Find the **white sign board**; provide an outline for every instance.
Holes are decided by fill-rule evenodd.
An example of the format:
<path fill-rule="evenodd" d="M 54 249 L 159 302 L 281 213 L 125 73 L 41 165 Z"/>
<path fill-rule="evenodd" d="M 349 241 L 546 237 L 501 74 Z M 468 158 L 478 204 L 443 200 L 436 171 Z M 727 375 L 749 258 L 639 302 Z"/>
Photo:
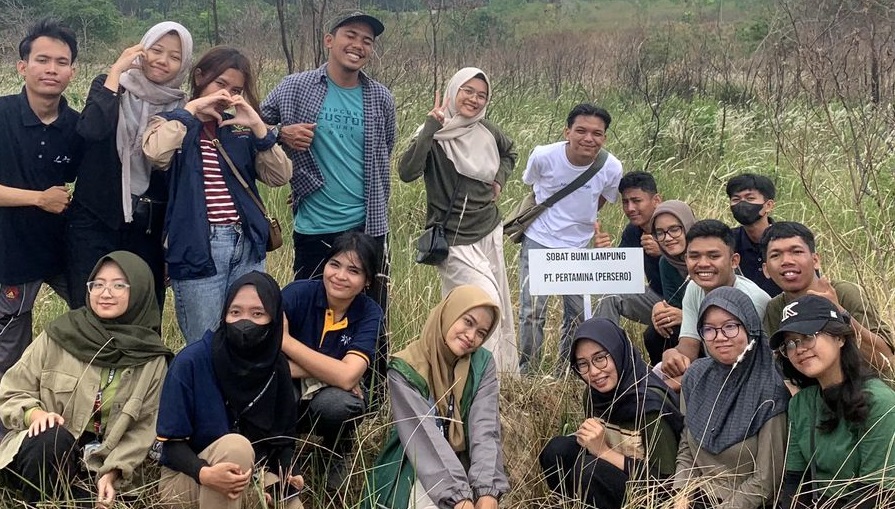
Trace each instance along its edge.
<path fill-rule="evenodd" d="M 645 279 L 642 248 L 606 248 L 602 249 L 529 249 L 529 290 L 531 295 L 580 295 L 613 294 L 640 294 L 645 292 Z"/>

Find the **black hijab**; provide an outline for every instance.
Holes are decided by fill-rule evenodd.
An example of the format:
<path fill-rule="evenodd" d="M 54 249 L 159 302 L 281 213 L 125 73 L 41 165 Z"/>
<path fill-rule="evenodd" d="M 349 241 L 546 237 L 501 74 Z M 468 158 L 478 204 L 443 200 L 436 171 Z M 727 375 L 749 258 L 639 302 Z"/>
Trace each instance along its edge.
<path fill-rule="evenodd" d="M 212 360 L 215 373 L 228 407 L 235 415 L 241 433 L 253 442 L 270 437 L 293 435 L 297 413 L 291 377 L 287 361 L 281 350 L 283 327 L 282 299 L 279 286 L 271 276 L 265 273 L 254 271 L 237 279 L 228 290 L 220 324 L 214 335 L 212 347 Z M 264 327 L 266 333 L 260 343 L 249 348 L 243 348 L 238 338 L 226 322 L 227 312 L 238 291 L 246 285 L 254 286 L 266 312 L 271 316 L 271 322 Z"/>
<path fill-rule="evenodd" d="M 710 292 L 701 303 L 698 324 L 701 328 L 705 315 L 709 308 L 717 307 L 726 311 L 742 323 L 750 342 L 733 367 L 717 361 L 710 356 L 695 360 L 684 375 L 682 391 L 686 399 L 686 425 L 690 433 L 700 446 L 712 454 L 716 454 L 757 434 L 768 420 L 787 410 L 790 394 L 776 365 L 758 314 L 751 300 L 745 293 L 733 287 L 720 287 Z"/>
<path fill-rule="evenodd" d="M 598 417 L 615 424 L 635 422 L 642 422 L 645 413 L 658 412 L 678 436 L 683 428 L 683 418 L 679 409 L 679 398 L 644 362 L 638 350 L 634 348 L 622 329 L 610 320 L 603 318 L 592 318 L 582 323 L 571 346 L 570 362 L 574 371 L 575 358 L 574 353 L 578 343 L 585 340 L 592 341 L 602 346 L 614 362 L 618 376 L 618 382 L 612 394 L 604 394 L 589 386 L 585 401 L 585 414 L 589 417 Z M 584 376 L 579 376 L 587 382 Z"/>

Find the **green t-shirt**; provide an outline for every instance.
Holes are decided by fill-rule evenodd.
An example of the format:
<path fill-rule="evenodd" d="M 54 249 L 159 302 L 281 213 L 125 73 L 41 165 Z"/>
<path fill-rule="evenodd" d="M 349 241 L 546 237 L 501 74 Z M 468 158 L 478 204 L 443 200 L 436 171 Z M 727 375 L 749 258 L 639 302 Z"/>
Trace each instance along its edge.
<path fill-rule="evenodd" d="M 327 93 L 317 118 L 317 124 L 310 151 L 320 170 L 325 182 L 324 186 L 299 201 L 294 223 L 295 232 L 309 235 L 341 232 L 363 225 L 365 221 L 364 164 L 364 128 L 363 87 L 359 85 L 353 88 L 341 88 L 327 77 Z"/>
<path fill-rule="evenodd" d="M 894 346 L 890 328 L 883 322 L 876 308 L 864 293 L 859 286 L 853 283 L 842 281 L 831 281 L 831 285 L 836 292 L 840 304 L 851 316 L 855 320 L 871 331 L 883 338 L 890 347 Z M 774 334 L 778 330 L 782 317 L 783 308 L 790 302 L 783 292 L 771 299 L 766 308 L 764 319 L 764 326 L 769 336 Z"/>
<path fill-rule="evenodd" d="M 886 489 L 895 488 L 895 392 L 878 378 L 872 378 L 865 383 L 864 390 L 870 395 L 870 413 L 863 427 L 853 432 L 843 419 L 832 433 L 823 433 L 816 429 L 827 411 L 818 385 L 800 390 L 790 401 L 788 411 L 790 430 L 786 462 L 786 471 L 803 472 L 810 470 L 808 462 L 813 460 L 818 484 L 815 489 L 822 489 L 824 497 L 848 496 L 849 487 L 856 488 L 855 483 L 874 484 L 882 480 Z M 812 434 L 815 438 L 812 448 Z"/>

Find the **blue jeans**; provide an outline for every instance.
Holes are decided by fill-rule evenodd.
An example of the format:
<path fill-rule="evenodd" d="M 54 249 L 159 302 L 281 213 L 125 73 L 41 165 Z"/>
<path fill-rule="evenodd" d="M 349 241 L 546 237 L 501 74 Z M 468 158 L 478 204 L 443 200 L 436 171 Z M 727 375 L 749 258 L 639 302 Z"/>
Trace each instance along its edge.
<path fill-rule="evenodd" d="M 520 254 L 520 301 L 519 324 L 520 348 L 520 371 L 524 374 L 536 371 L 541 361 L 544 334 L 543 330 L 546 318 L 546 309 L 549 295 L 532 296 L 529 292 L 529 250 L 548 248 L 526 237 L 523 237 Z M 563 295 L 563 316 L 558 363 L 556 371 L 559 375 L 567 370 L 573 335 L 583 317 L 583 298 L 579 295 Z"/>
<path fill-rule="evenodd" d="M 211 253 L 216 269 L 216 274 L 205 278 L 186 280 L 172 280 L 177 321 L 187 344 L 200 340 L 207 330 L 215 330 L 220 322 L 222 316 L 227 290 L 236 279 L 254 270 L 265 271 L 264 259 L 257 261 L 251 261 L 251 246 L 248 239 L 242 233 L 241 224 L 229 225 L 210 225 L 210 235 Z"/>

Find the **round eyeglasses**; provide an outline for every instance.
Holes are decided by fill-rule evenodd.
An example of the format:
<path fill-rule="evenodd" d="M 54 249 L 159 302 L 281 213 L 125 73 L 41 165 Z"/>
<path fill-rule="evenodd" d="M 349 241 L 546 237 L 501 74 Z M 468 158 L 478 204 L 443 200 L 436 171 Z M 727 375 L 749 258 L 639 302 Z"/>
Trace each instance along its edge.
<path fill-rule="evenodd" d="M 589 371 L 591 366 L 601 370 L 607 367 L 610 355 L 607 351 L 593 356 L 590 360 L 584 359 L 578 359 L 575 363 L 574 367 L 577 373 L 581 375 L 586 375 Z"/>
<path fill-rule="evenodd" d="M 659 241 L 665 241 L 666 236 L 672 239 L 680 237 L 684 230 L 683 226 L 679 225 L 674 225 L 665 230 L 660 229 L 654 230 L 654 237 Z"/>
<path fill-rule="evenodd" d="M 701 338 L 707 342 L 711 342 L 718 339 L 718 333 L 720 332 L 724 338 L 731 339 L 735 338 L 738 334 L 740 328 L 744 326 L 739 323 L 729 322 L 731 323 L 726 323 L 720 327 L 715 327 L 707 325 L 702 326 L 699 332 Z"/>

